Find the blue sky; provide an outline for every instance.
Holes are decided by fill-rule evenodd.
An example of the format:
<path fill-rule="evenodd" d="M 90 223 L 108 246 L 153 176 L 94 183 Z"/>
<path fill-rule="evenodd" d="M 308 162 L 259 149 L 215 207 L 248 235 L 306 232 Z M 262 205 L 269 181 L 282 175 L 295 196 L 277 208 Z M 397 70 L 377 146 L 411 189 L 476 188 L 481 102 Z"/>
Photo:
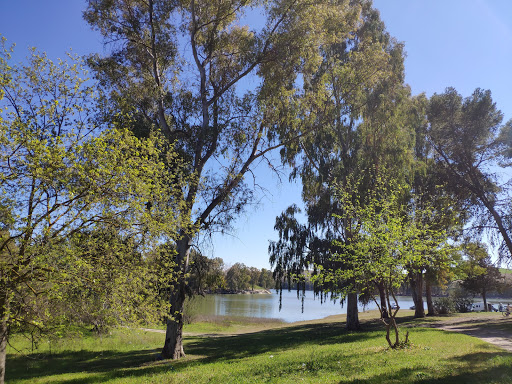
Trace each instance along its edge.
<path fill-rule="evenodd" d="M 512 76 L 510 71 L 512 60 L 512 0 L 374 0 L 374 6 L 379 10 L 389 32 L 400 41 L 404 42 L 407 55 L 405 63 L 406 81 L 411 87 L 413 94 L 424 92 L 429 96 L 443 91 L 447 86 L 453 86 L 466 97 L 477 87 L 491 90 L 494 100 L 505 116 L 505 121 L 512 119 Z M 77 55 L 104 51 L 100 36 L 93 32 L 80 16 L 86 4 L 81 0 L 0 0 L 2 12 L 0 32 L 11 43 L 17 43 L 14 59 L 19 60 L 26 56 L 28 47 L 34 46 L 46 52 L 50 58 L 64 57 L 66 51 L 72 48 Z M 269 268 L 267 251 L 268 240 L 277 238 L 273 230 L 275 217 L 289 205 L 300 202 L 300 185 L 287 183 L 286 174 L 282 183 L 263 166 L 257 169 L 258 182 L 269 191 L 261 200 L 258 206 L 250 208 L 234 225 L 235 233 L 229 236 L 214 235 L 212 244 L 204 250 L 211 256 L 222 257 L 228 265 L 239 261 L 251 266 Z"/>

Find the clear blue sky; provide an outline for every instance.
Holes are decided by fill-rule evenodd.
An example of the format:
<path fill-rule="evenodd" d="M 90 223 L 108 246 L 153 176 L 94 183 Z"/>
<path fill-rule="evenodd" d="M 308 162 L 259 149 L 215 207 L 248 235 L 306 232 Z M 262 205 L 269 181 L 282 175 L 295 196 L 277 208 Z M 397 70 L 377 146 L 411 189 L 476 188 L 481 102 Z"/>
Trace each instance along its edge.
<path fill-rule="evenodd" d="M 411 86 L 413 94 L 424 92 L 429 96 L 450 86 L 455 87 L 462 95 L 467 96 L 477 87 L 491 90 L 494 100 L 505 115 L 505 121 L 512 118 L 512 27 L 512 0 L 374 0 L 374 5 L 379 10 L 389 32 L 400 41 L 404 41 L 407 54 L 405 65 L 406 71 L 406 82 Z M 103 51 L 101 40 L 80 17 L 86 3 L 81 0 L 0 0 L 2 12 L 0 23 L 0 33 L 17 46 L 14 58 L 20 61 L 27 53 L 27 47 L 34 46 L 47 52 L 50 58 L 62 57 L 70 47 L 77 55 Z M 212 245 L 205 250 L 207 254 L 223 258 L 228 265 L 239 261 L 251 266 L 269 268 L 267 249 L 269 239 L 277 239 L 273 229 L 275 217 L 289 205 L 300 202 L 300 186 L 287 183 L 285 174 L 282 185 L 264 166 L 257 170 L 258 182 L 269 191 L 257 207 L 251 208 L 234 225 L 236 229 L 234 236 L 214 235 Z"/>

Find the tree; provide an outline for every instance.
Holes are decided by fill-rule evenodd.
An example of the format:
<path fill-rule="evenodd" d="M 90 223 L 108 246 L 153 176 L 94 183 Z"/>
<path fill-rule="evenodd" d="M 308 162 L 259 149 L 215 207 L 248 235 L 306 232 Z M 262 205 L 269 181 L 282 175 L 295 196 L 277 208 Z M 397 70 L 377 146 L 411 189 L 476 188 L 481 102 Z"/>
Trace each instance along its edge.
<path fill-rule="evenodd" d="M 248 267 L 241 263 L 236 263 L 226 271 L 226 284 L 229 289 L 236 292 L 248 289 L 250 286 L 251 275 Z"/>
<path fill-rule="evenodd" d="M 131 126 L 139 135 L 156 125 L 180 151 L 190 175 L 195 176 L 189 183 L 181 184 L 185 203 L 179 214 L 187 220 L 175 241 L 177 253 L 175 274 L 180 277 L 171 294 L 172 313 L 168 320 L 162 356 L 177 359 L 184 355 L 181 315 L 185 298 L 190 249 L 193 241 L 202 233 L 226 229 L 254 196 L 245 178 L 258 163 L 267 161 L 269 152 L 287 143 L 298 143 L 298 139 L 317 127 L 310 118 L 323 110 L 322 89 L 303 89 L 304 80 L 319 69 L 325 47 L 334 41 L 345 42 L 360 21 L 360 9 L 368 1 L 324 0 L 312 2 L 300 0 L 249 1 L 207 0 L 178 1 L 150 0 L 91 0 L 83 17 L 110 42 L 114 42 L 110 55 L 104 58 L 92 57 L 89 62 L 104 88 L 104 116 L 116 116 L 119 111 L 127 112 L 135 123 Z M 245 14 L 261 17 L 263 28 L 251 28 L 241 25 Z"/>
<path fill-rule="evenodd" d="M 493 264 L 490 256 L 487 251 L 486 247 L 480 243 L 466 243 L 463 248 L 466 259 L 462 264 L 462 272 L 466 275 L 461 283 L 462 288 L 471 293 L 481 295 L 484 303 L 485 312 L 487 309 L 487 294 L 500 289 L 503 284 L 503 277 L 497 267 Z"/>
<path fill-rule="evenodd" d="M 219 289 L 225 288 L 226 282 L 224 276 L 224 261 L 220 258 L 210 259 L 193 250 L 191 253 L 191 264 L 189 282 L 189 286 L 192 292 L 203 294 L 206 292 L 213 292 Z"/>
<path fill-rule="evenodd" d="M 444 252 L 447 248 L 445 233 L 434 229 L 427 224 L 431 220 L 418 220 L 419 217 L 431 215 L 431 210 L 411 211 L 407 205 L 402 203 L 404 197 L 409 191 L 409 185 L 401 185 L 392 180 L 386 180 L 378 176 L 375 187 L 364 201 L 354 196 L 354 189 L 343 187 L 339 190 L 339 200 L 346 210 L 345 216 L 351 217 L 358 230 L 349 242 L 336 242 L 340 249 L 332 258 L 345 264 L 346 268 L 327 269 L 321 268 L 322 280 L 340 280 L 345 282 L 345 294 L 356 289 L 371 297 L 381 312 L 381 320 L 386 328 L 386 339 L 390 348 L 397 348 L 408 342 L 408 332 L 404 340 L 401 339 L 396 319 L 400 307 L 394 308 L 391 303 L 398 303 L 395 292 L 407 279 L 406 268 L 423 263 L 424 251 L 434 249 L 438 252 Z M 385 294 L 384 306 L 375 292 L 375 284 L 381 284 Z M 390 336 L 394 332 L 394 339 Z"/>
<path fill-rule="evenodd" d="M 167 274 L 167 270 L 172 267 L 172 259 L 165 252 L 157 252 L 158 247 L 148 246 L 148 239 L 133 235 L 118 227 L 102 224 L 89 229 L 84 229 L 74 234 L 55 252 L 56 258 L 54 265 L 59 265 L 59 259 L 63 253 L 67 255 L 67 266 L 60 261 L 60 281 L 53 296 L 58 296 L 57 307 L 52 317 L 57 318 L 60 322 L 59 326 L 66 326 L 70 324 L 88 326 L 92 325 L 96 332 L 104 332 L 110 327 L 118 325 L 131 326 L 138 324 L 154 324 L 162 319 L 168 312 L 168 301 L 159 288 L 173 283 L 172 276 Z M 56 306 L 50 299 L 49 311 Z"/>
<path fill-rule="evenodd" d="M 299 212 L 297 207 L 291 206 L 277 218 L 275 228 L 279 233 L 279 240 L 271 243 L 269 248 L 270 258 L 278 284 L 283 279 L 298 280 L 300 288 L 304 289 L 304 273 L 317 273 L 315 265 L 323 265 L 327 268 L 344 268 L 343 264 L 330 257 L 337 251 L 332 241 L 350 242 L 355 230 L 349 218 L 343 218 L 344 207 L 334 198 L 336 185 L 343 185 L 353 174 L 363 174 L 366 178 L 358 194 L 365 195 L 372 187 L 376 170 L 386 167 L 404 178 L 410 165 L 414 122 L 411 111 L 414 101 L 410 100 L 409 90 L 403 86 L 403 63 L 402 46 L 391 38 L 386 31 L 377 11 L 372 8 L 370 3 L 363 2 L 361 24 L 348 41 L 335 42 L 325 49 L 323 62 L 318 71 L 305 81 L 309 89 L 323 89 L 323 111 L 313 116 L 317 128 L 313 135 L 302 138 L 299 145 L 293 143 L 285 148 L 283 157 L 293 169 L 292 177 L 300 178 L 303 186 L 302 194 L 306 209 L 307 224 L 300 224 L 295 216 Z M 347 327 L 354 330 L 359 327 L 357 311 L 357 291 L 347 295 Z M 315 292 L 319 295 L 323 290 L 334 294 L 333 299 L 337 298 L 337 288 L 332 283 L 316 280 Z"/>
<path fill-rule="evenodd" d="M 502 259 L 510 258 L 512 254 L 512 241 L 511 237 L 512 225 L 510 218 L 510 196 L 505 183 L 501 183 L 495 171 L 497 165 L 508 166 L 506 159 L 510 159 L 512 144 L 510 137 L 512 121 L 502 126 L 503 116 L 492 100 L 490 91 L 476 89 L 471 96 L 464 98 L 452 88 L 447 88 L 443 94 L 435 94 L 431 97 L 427 113 L 429 124 L 427 133 L 430 143 L 436 152 L 436 160 L 445 173 L 445 179 L 449 188 L 460 200 L 473 207 L 474 228 L 479 232 L 486 230 L 499 234 L 501 238 L 499 253 Z"/>
<path fill-rule="evenodd" d="M 272 271 L 262 268 L 260 274 L 258 281 L 258 285 L 265 289 L 269 289 L 274 287 L 275 283 L 272 275 Z"/>
<path fill-rule="evenodd" d="M 179 199 L 168 182 L 169 168 L 161 161 L 163 154 L 160 150 L 157 135 L 141 141 L 127 131 L 113 127 L 109 129 L 96 125 L 91 108 L 94 95 L 93 87 L 88 85 L 81 61 L 74 58 L 55 64 L 44 55 L 33 51 L 26 65 L 9 65 L 10 50 L 4 49 L 0 54 L 0 182 L 1 202 L 0 273 L 0 383 L 4 381 L 6 345 L 10 329 L 28 323 L 32 326 L 42 326 L 43 318 L 33 318 L 38 297 L 49 296 L 66 277 L 78 273 L 79 259 L 64 251 L 70 238 L 101 223 L 108 224 L 129 237 L 150 239 L 150 235 L 163 236 L 174 236 L 178 218 L 172 208 L 174 198 Z M 180 177 L 179 166 L 175 166 L 172 177 Z M 172 151 L 168 151 L 167 159 L 172 162 Z M 150 201 L 153 208 L 147 209 Z"/>
<path fill-rule="evenodd" d="M 258 283 L 261 271 L 254 267 L 249 267 L 249 272 L 250 278 L 249 283 L 251 287 L 251 288 L 254 292 L 254 286 Z"/>

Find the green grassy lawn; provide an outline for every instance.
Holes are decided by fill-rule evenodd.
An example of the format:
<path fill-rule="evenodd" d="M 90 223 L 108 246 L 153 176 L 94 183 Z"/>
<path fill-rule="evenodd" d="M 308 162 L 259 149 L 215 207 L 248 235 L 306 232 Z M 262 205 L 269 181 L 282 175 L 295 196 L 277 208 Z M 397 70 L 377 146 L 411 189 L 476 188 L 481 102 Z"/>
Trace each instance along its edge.
<path fill-rule="evenodd" d="M 363 332 L 346 332 L 339 317 L 293 324 L 274 323 L 246 325 L 244 332 L 236 335 L 225 334 L 238 329 L 236 322 L 216 325 L 219 335 L 211 336 L 187 336 L 185 349 L 188 356 L 180 361 L 157 361 L 159 350 L 163 342 L 163 334 L 124 329 L 113 330 L 112 334 L 101 337 L 87 334 L 80 338 L 68 338 L 52 342 L 50 354 L 48 342 L 40 344 L 39 353 L 21 354 L 9 353 L 7 363 L 7 383 L 14 383 L 197 383 L 431 383 L 512 383 L 512 354 L 472 337 L 418 326 L 408 313 L 403 313 L 412 344 L 408 349 L 394 351 L 387 348 L 382 329 L 375 321 L 367 320 Z M 210 329 L 207 325 L 197 325 L 184 331 L 190 332 Z"/>

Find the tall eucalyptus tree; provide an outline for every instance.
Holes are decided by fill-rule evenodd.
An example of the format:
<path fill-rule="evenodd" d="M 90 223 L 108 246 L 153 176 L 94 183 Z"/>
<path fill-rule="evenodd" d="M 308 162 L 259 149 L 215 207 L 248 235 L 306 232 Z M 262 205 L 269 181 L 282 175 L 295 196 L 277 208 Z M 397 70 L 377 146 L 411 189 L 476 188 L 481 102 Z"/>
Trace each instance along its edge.
<path fill-rule="evenodd" d="M 104 117 L 108 119 L 130 119 L 134 130 L 143 135 L 152 129 L 160 129 L 180 152 L 195 180 L 182 185 L 184 205 L 180 210 L 185 221 L 175 242 L 177 251 L 175 272 L 179 281 L 173 288 L 170 300 L 172 306 L 162 355 L 167 358 L 180 358 L 183 354 L 182 314 L 191 243 L 201 231 L 225 230 L 254 195 L 245 177 L 255 165 L 267 159 L 269 152 L 285 144 L 290 148 L 299 145 L 299 138 L 318 128 L 313 117 L 324 112 L 324 87 L 303 87 L 325 62 L 323 52 L 334 43 L 353 44 L 354 32 L 362 22 L 361 9 L 369 6 L 365 0 L 352 1 L 342 0 L 329 1 L 279 0 L 270 1 L 250 0 L 90 0 L 84 15 L 87 21 L 102 34 L 110 49 L 106 57 L 95 56 L 90 58 L 91 66 L 104 87 Z M 356 87 L 360 79 L 354 74 L 340 72 L 337 76 Z M 366 59 L 363 53 L 356 57 L 363 64 Z"/>
<path fill-rule="evenodd" d="M 362 201 L 374 184 L 376 174 L 384 170 L 397 179 L 406 177 L 411 168 L 414 128 L 418 118 L 414 111 L 416 100 L 410 99 L 409 90 L 403 84 L 403 62 L 402 45 L 393 40 L 386 31 L 377 11 L 371 8 L 371 4 L 365 2 L 362 14 L 362 22 L 349 40 L 332 44 L 323 51 L 323 61 L 317 72 L 305 80 L 305 87 L 323 89 L 323 112 L 312 117 L 318 127 L 313 135 L 302 138 L 299 143 L 284 147 L 285 160 L 294 167 L 292 177 L 300 178 L 303 186 L 302 196 L 306 207 L 307 224 L 300 224 L 296 217 L 297 207 L 291 207 L 276 219 L 275 229 L 279 231 L 279 241 L 269 244 L 270 262 L 275 266 L 276 279 L 295 279 L 303 289 L 304 273 L 311 271 L 316 276 L 315 293 L 331 293 L 335 299 L 343 290 L 343 282 L 321 279 L 325 271 L 345 268 L 343 262 L 332 257 L 339 249 L 333 242 L 350 243 L 358 229 L 356 225 L 344 211 L 344 207 L 335 197 L 336 186 L 345 187 L 349 178 L 359 174 L 362 182 L 358 183 L 358 190 L 352 192 Z M 359 326 L 357 311 L 357 292 L 353 291 L 347 294 L 347 328 L 356 330 Z M 382 288 L 379 281 L 375 281 L 375 285 Z"/>

